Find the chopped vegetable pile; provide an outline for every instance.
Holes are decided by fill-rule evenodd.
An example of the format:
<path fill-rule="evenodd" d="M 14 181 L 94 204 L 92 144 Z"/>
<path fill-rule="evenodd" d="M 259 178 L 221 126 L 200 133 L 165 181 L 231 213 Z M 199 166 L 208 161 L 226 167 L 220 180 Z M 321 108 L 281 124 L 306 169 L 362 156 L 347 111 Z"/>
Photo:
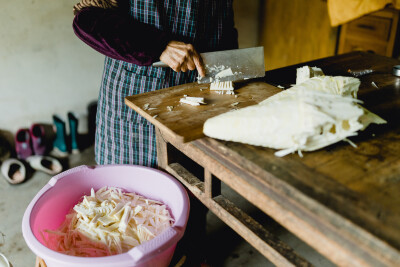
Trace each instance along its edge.
<path fill-rule="evenodd" d="M 43 231 L 48 234 L 41 233 L 48 247 L 56 251 L 69 255 L 85 257 L 96 257 L 105 256 L 123 253 L 153 238 L 161 233 L 172 225 L 173 220 L 166 206 L 161 202 L 145 198 L 135 193 L 124 193 L 121 189 L 112 187 L 104 187 L 95 192 L 92 187 L 90 196 L 84 196 L 81 202 L 74 206 L 70 213 L 66 215 L 66 219 L 57 231 L 47 230 Z"/>
<path fill-rule="evenodd" d="M 274 154 L 280 157 L 296 152 L 302 157 L 302 151 L 313 151 L 343 140 L 355 146 L 355 144 L 346 138 L 357 135 L 357 131 L 363 130 L 371 123 L 382 124 L 387 122 L 361 106 L 362 101 L 356 99 L 360 84 L 360 80 L 352 77 L 332 76 L 323 76 L 322 69 L 306 66 L 297 70 L 297 84 L 268 98 L 256 105 L 250 106 L 237 110 L 224 113 L 209 119 L 205 122 L 203 129 L 204 134 L 210 137 L 281 150 Z"/>

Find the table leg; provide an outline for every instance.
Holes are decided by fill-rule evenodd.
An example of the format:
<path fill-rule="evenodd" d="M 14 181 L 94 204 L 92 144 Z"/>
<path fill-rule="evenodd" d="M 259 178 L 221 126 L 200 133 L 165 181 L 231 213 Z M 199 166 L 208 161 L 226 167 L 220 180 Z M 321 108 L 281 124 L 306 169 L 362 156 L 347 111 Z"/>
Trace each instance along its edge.
<path fill-rule="evenodd" d="M 158 128 L 156 128 L 156 143 L 157 153 L 158 167 L 161 169 L 165 170 L 168 164 L 168 163 L 167 142 L 164 139 L 162 135 L 162 134 Z"/>
<path fill-rule="evenodd" d="M 204 262 L 205 254 L 204 247 L 206 247 L 206 217 L 208 210 L 196 196 L 191 191 L 186 188 L 190 199 L 190 212 L 185 234 L 178 244 L 174 258 L 180 258 L 184 255 L 188 255 L 185 264 L 189 266 L 195 265 L 199 265 L 200 262 Z M 171 146 L 163 137 L 159 129 L 156 129 L 157 145 L 157 156 L 159 168 L 167 171 L 169 163 L 182 160 L 182 155 L 175 154 Z M 205 170 L 204 171 L 195 173 L 200 176 L 204 175 L 208 177 L 203 179 L 208 179 L 209 183 L 209 189 L 210 193 L 220 194 L 220 183 L 218 187 L 218 180 L 212 178 L 212 174 Z M 194 178 L 194 184 L 204 184 L 198 178 Z M 215 185 L 212 189 L 212 180 L 214 180 Z M 204 186 L 200 190 L 204 192 Z"/>
<path fill-rule="evenodd" d="M 221 181 L 218 176 L 214 176 L 207 166 L 215 166 L 220 164 L 213 159 L 200 151 L 197 146 L 190 143 L 181 143 L 178 141 L 169 139 L 168 135 L 163 136 L 163 134 L 158 128 L 156 132 L 157 138 L 157 142 L 158 160 L 160 169 L 167 171 L 183 184 L 186 188 L 190 197 L 191 205 L 189 219 L 184 237 L 178 244 L 176 252 L 177 256 L 181 253 L 187 253 L 188 257 L 188 266 L 194 266 L 191 257 L 193 256 L 199 260 L 204 260 L 202 253 L 206 253 L 205 248 L 209 248 L 206 242 L 205 230 L 206 214 L 209 209 L 224 222 L 258 250 L 267 258 L 272 262 L 278 266 L 311 266 L 311 264 L 301 257 L 289 246 L 277 238 L 273 233 L 269 231 L 227 199 L 221 195 Z"/>
<path fill-rule="evenodd" d="M 221 195 L 221 181 L 213 176 L 211 172 L 209 170 L 205 169 L 204 170 L 204 175 L 205 193 L 206 197 L 211 198 Z"/>

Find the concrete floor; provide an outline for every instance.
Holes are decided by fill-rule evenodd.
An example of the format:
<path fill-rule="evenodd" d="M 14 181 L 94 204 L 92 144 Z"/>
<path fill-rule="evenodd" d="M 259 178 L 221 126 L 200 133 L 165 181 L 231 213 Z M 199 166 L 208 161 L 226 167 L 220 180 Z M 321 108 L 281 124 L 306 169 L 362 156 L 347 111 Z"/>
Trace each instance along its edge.
<path fill-rule="evenodd" d="M 35 260 L 35 256 L 27 246 L 23 238 L 21 230 L 21 223 L 24 212 L 27 206 L 36 194 L 49 180 L 51 176 L 36 171 L 31 178 L 22 184 L 13 186 L 9 184 L 3 179 L 0 180 L 0 216 L 1 220 L 0 227 L 0 232 L 4 235 L 3 243 L 0 235 L 0 252 L 4 254 L 15 267 L 23 267 L 34 266 Z M 256 250 L 228 227 L 213 214 L 210 211 L 207 216 L 207 240 L 209 245 L 206 249 L 208 263 L 214 266 L 244 266 L 248 267 L 269 266 L 274 266 Z M 313 265 L 326 267 L 335 266 L 320 255 L 307 245 L 247 203 L 231 190 L 223 185 L 222 193 L 241 208 L 253 216 L 255 216 L 260 223 L 268 224 L 278 236 L 292 247 L 301 255 L 310 261 Z M 87 149 L 78 155 L 74 155 L 69 158 L 69 166 L 72 167 L 85 164 L 90 165 L 95 164 L 94 157 L 92 149 Z"/>

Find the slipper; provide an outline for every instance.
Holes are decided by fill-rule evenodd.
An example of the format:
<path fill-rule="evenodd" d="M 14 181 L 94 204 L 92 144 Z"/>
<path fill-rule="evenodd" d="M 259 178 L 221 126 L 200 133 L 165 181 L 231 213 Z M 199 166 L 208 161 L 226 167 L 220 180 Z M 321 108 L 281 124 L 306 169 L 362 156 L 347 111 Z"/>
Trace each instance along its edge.
<path fill-rule="evenodd" d="M 8 260 L 4 254 L 0 253 L 0 266 L 9 267 L 11 266 Z"/>
<path fill-rule="evenodd" d="M 62 170 L 62 166 L 60 162 L 56 159 L 52 157 L 46 156 L 35 155 L 28 157 L 26 160 L 30 165 L 32 168 L 38 171 L 42 171 L 48 174 L 53 175 L 60 173 Z"/>
<path fill-rule="evenodd" d="M 18 184 L 23 182 L 26 178 L 26 169 L 24 164 L 20 161 L 16 159 L 7 159 L 2 163 L 1 168 L 1 172 L 5 179 L 11 184 Z"/>

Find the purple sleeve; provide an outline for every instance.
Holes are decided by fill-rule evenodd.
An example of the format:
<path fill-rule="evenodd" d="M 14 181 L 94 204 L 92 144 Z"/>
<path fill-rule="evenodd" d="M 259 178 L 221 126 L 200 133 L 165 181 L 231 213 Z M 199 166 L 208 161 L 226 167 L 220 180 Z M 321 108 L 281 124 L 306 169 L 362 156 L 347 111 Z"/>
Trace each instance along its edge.
<path fill-rule="evenodd" d="M 144 66 L 159 60 L 159 57 L 167 45 L 171 38 L 169 35 L 153 26 L 136 21 L 130 16 L 115 9 L 105 9 L 94 7 L 89 7 L 81 10 L 75 17 L 73 21 L 73 28 L 76 35 L 85 43 L 97 51 L 112 58 Z"/>

